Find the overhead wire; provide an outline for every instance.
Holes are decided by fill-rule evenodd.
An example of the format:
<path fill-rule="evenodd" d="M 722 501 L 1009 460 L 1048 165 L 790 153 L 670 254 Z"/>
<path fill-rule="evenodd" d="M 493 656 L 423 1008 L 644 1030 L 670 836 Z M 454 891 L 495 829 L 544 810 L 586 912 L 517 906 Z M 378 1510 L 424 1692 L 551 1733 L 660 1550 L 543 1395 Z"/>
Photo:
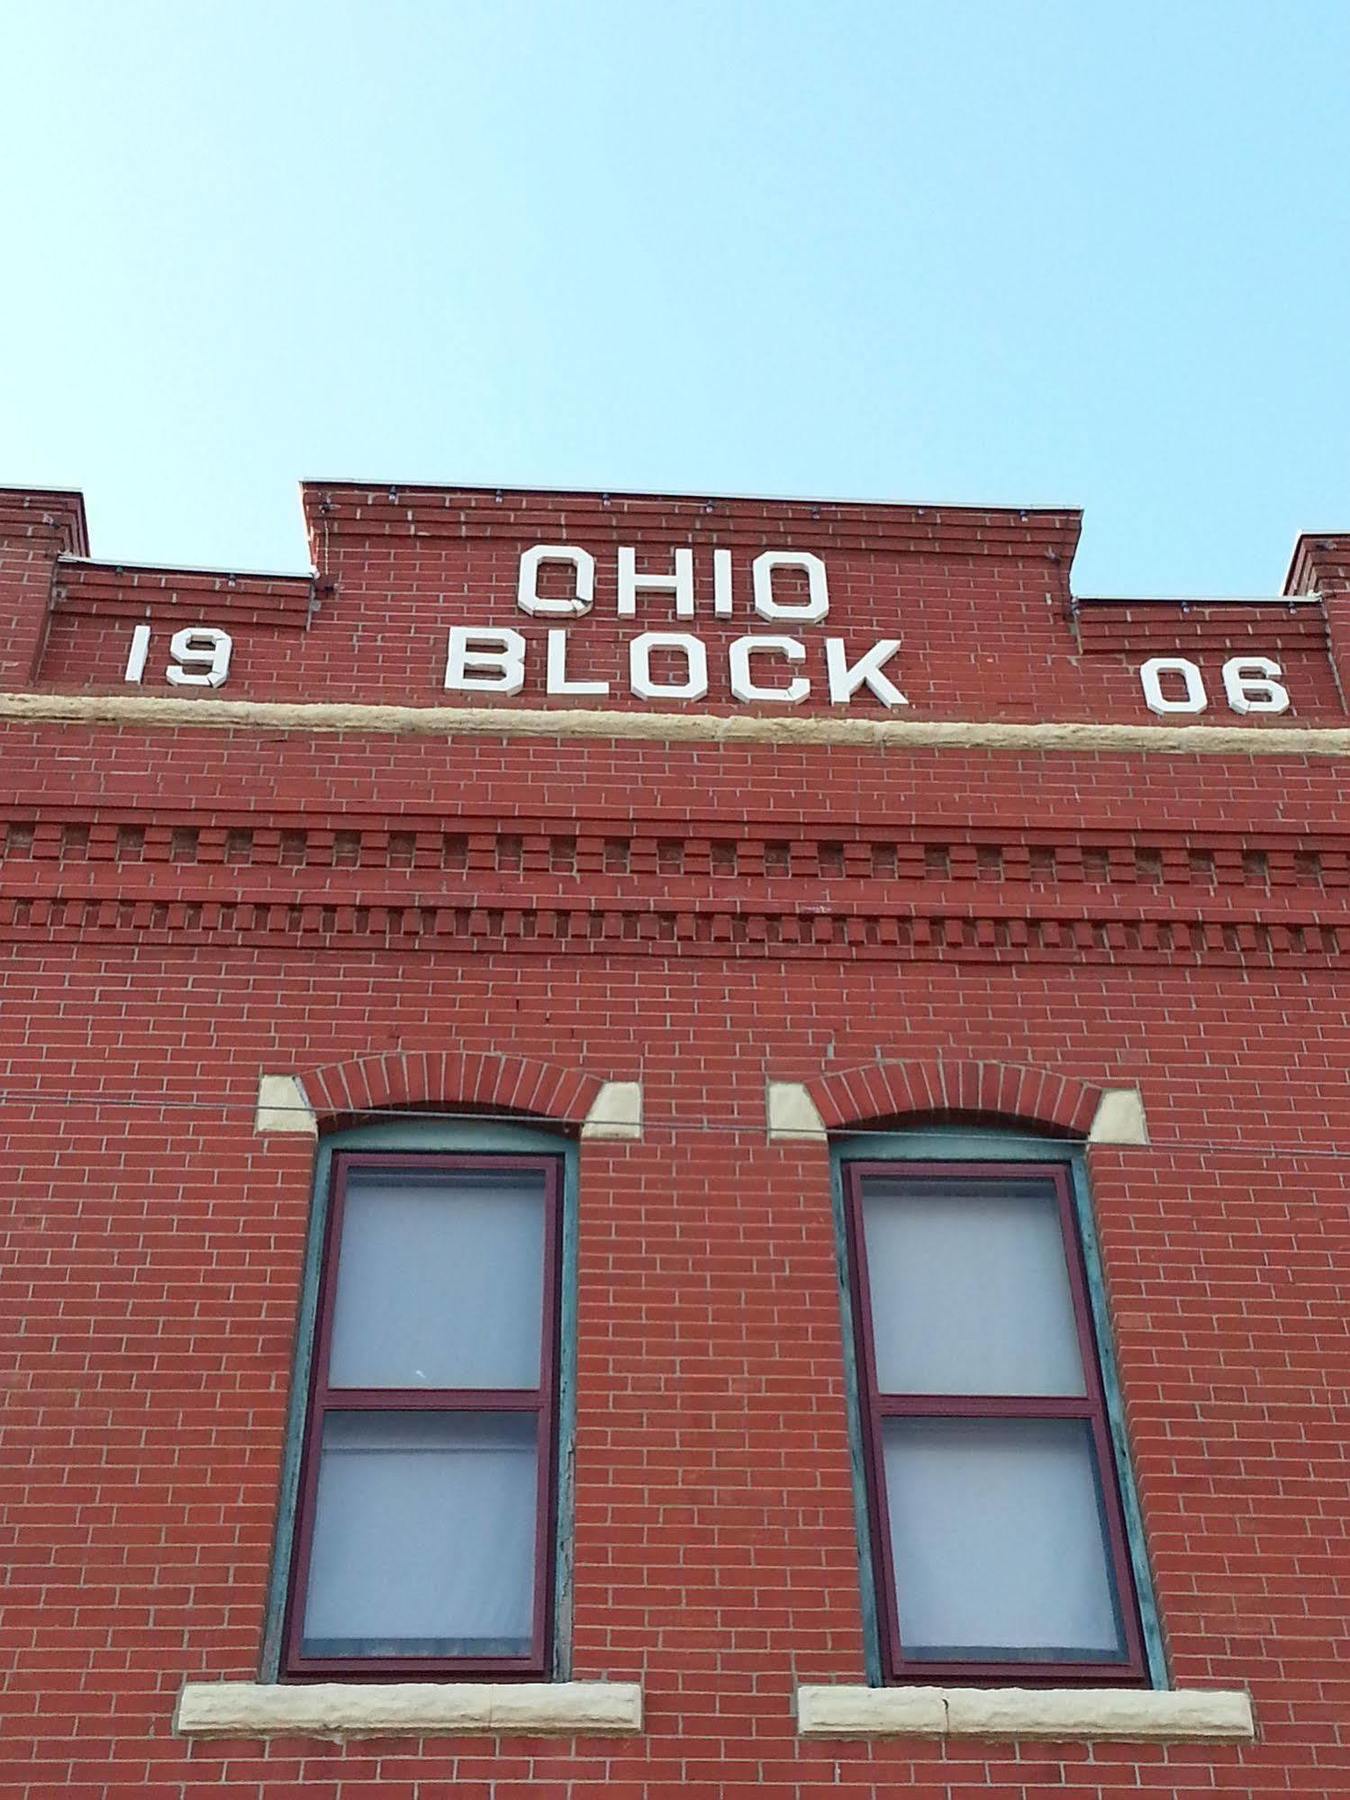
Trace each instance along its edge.
<path fill-rule="evenodd" d="M 1254 1142 L 1231 1139 L 1151 1136 L 1144 1144 L 1090 1144 L 1085 1134 L 1073 1135 L 1042 1130 L 1031 1120 L 1010 1119 L 1006 1127 L 919 1115 L 912 1124 L 897 1125 L 894 1120 L 872 1120 L 824 1129 L 827 1138 L 892 1137 L 957 1124 L 966 1140 L 983 1137 L 996 1146 L 1014 1132 L 1043 1144 L 1077 1148 L 1183 1151 L 1280 1157 L 1302 1156 L 1336 1160 L 1350 1160 L 1350 1145 L 1325 1147 L 1270 1138 Z M 0 1106 L 34 1108 L 111 1108 L 133 1111 L 254 1115 L 256 1102 L 202 1097 L 140 1096 L 119 1093 L 0 1089 Z M 422 1106 L 355 1106 L 335 1112 L 334 1117 L 369 1121 L 431 1121 L 573 1129 L 584 1123 L 531 1112 L 428 1105 Z M 679 1134 L 700 1132 L 768 1136 L 767 1118 L 660 1115 L 647 1112 L 641 1130 Z M 290 1114 L 318 1124 L 313 1110 L 304 1105 L 267 1104 L 268 1115 Z M 586 1125 L 633 1128 L 633 1120 L 589 1115 Z"/>

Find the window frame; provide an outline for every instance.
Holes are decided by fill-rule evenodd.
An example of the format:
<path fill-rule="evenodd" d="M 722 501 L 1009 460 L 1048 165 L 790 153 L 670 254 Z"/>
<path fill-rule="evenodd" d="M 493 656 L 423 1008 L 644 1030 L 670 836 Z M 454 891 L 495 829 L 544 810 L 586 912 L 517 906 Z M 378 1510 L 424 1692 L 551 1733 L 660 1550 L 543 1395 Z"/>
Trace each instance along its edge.
<path fill-rule="evenodd" d="M 868 1674 L 871 1684 L 1168 1686 L 1167 1672 L 1131 1466 L 1082 1150 L 1031 1136 L 935 1127 L 911 1132 L 857 1132 L 832 1143 L 834 1194 Z M 1105 1662 L 1019 1660 L 965 1661 L 906 1658 L 898 1619 L 882 1448 L 883 1420 L 893 1417 L 1075 1417 L 1089 1420 L 1114 1595 L 1123 1626 L 1126 1660 Z M 1082 1397 L 882 1395 L 876 1381 L 865 1249 L 861 1236 L 861 1175 L 1038 1177 L 1054 1179 L 1086 1391 Z"/>
<path fill-rule="evenodd" d="M 294 1366 L 269 1600 L 259 1673 L 263 1681 L 470 1679 L 568 1680 L 570 1674 L 572 1458 L 575 1418 L 576 1233 L 575 1229 L 576 1141 L 535 1127 L 407 1119 L 354 1127 L 321 1138 L 315 1163 L 313 1199 L 296 1327 Z M 528 1655 L 512 1657 L 308 1657 L 298 1654 L 315 1513 L 319 1437 L 325 1412 L 347 1410 L 536 1412 L 540 1424 L 532 1646 Z M 346 1170 L 356 1165 L 427 1168 L 541 1168 L 547 1180 L 540 1387 L 522 1390 L 418 1389 L 347 1390 L 326 1387 Z"/>

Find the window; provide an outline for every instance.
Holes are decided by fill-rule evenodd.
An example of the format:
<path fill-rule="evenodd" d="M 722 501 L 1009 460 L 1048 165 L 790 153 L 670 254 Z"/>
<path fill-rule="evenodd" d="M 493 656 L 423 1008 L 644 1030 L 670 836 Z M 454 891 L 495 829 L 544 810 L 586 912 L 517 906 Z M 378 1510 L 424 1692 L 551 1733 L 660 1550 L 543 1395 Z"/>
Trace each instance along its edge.
<path fill-rule="evenodd" d="M 862 1438 L 883 1678 L 897 1681 L 1142 1682 L 1148 1673 L 1068 1166 L 1041 1162 L 971 1163 L 857 1160 L 842 1164 Z"/>
<path fill-rule="evenodd" d="M 338 1152 L 333 1155 L 285 1626 L 284 1669 L 290 1675 L 459 1673 L 546 1674 L 550 1657 L 556 1462 L 561 1166 L 556 1157 Z"/>

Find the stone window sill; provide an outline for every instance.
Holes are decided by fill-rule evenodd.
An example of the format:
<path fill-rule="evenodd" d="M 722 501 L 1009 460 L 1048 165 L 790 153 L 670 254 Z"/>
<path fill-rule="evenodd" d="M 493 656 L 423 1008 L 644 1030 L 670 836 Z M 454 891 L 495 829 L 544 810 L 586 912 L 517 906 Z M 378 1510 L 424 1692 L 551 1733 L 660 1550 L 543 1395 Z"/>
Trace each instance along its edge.
<path fill-rule="evenodd" d="M 314 1735 L 341 1739 L 360 1736 L 482 1734 L 636 1734 L 642 1731 L 642 1689 L 638 1683 L 605 1682 L 521 1683 L 481 1682 L 362 1682 L 279 1684 L 225 1681 L 186 1683 L 180 1696 L 173 1721 L 176 1734 L 193 1738 Z"/>
<path fill-rule="evenodd" d="M 802 1686 L 796 1690 L 798 1734 L 804 1737 L 863 1738 L 901 1736 L 976 1737 L 1175 1742 L 1202 1741 L 1251 1742 L 1256 1733 L 1250 1700 L 1246 1692 L 1217 1690 L 1054 1689 L 822 1686 Z"/>

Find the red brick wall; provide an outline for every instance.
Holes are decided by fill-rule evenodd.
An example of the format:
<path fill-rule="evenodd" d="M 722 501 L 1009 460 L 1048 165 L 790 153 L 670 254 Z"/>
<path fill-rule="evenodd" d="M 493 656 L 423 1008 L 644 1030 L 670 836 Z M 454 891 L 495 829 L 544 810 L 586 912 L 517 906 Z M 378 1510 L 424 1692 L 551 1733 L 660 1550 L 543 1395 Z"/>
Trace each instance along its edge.
<path fill-rule="evenodd" d="M 1350 837 L 1344 763 L 1332 758 L 788 749 L 9 724 L 0 768 L 0 1333 L 5 1338 L 0 1503 L 7 1582 L 0 1618 L 0 1794 L 254 1800 L 704 1794 L 931 1796 L 1327 1795 L 1350 1791 L 1345 1298 Z M 312 1166 L 310 1140 L 253 1134 L 256 1078 L 399 1048 L 517 1053 L 645 1086 L 642 1142 L 582 1145 L 574 1673 L 644 1681 L 648 1725 L 640 1739 L 183 1743 L 169 1724 L 184 1679 L 257 1676 Z M 765 1139 L 765 1081 L 940 1054 L 1032 1064 L 1081 1080 L 1142 1088 L 1153 1143 L 1090 1152 L 1134 1460 L 1174 1680 L 1252 1689 L 1261 1734 L 1254 1747 L 801 1743 L 790 1715 L 797 1680 L 863 1680 L 861 1621 L 826 1154 Z M 379 627 L 377 557 L 354 544 L 370 595 L 362 670 L 386 663 L 387 692 L 350 675 L 351 638 L 312 697 L 391 697 L 418 664 L 406 641 L 426 606 L 409 581 Z M 1044 717 L 1093 716 L 1074 681 L 1071 626 L 1053 613 L 1036 656 L 1055 681 Z M 911 605 L 930 644 L 968 632 L 956 561 Z M 992 573 L 977 602 L 1017 641 L 1020 567 Z M 335 608 L 359 585 L 342 563 Z"/>

